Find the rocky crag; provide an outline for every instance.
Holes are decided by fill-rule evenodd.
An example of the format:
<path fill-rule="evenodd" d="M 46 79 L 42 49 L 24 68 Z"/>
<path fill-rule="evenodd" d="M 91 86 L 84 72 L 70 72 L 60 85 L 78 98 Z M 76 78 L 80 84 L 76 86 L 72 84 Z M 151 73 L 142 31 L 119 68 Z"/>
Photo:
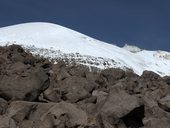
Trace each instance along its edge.
<path fill-rule="evenodd" d="M 124 71 L 120 69 L 108 69 L 101 71 L 89 71 L 89 68 L 84 66 L 78 65 L 66 66 L 64 62 L 61 61 L 56 64 L 51 63 L 47 59 L 34 57 L 31 53 L 25 52 L 20 46 L 14 45 L 6 47 L 0 47 L 0 128 L 170 128 L 170 77 L 167 76 L 163 78 L 152 72 L 148 71 L 144 71 L 140 77 L 131 71 Z"/>

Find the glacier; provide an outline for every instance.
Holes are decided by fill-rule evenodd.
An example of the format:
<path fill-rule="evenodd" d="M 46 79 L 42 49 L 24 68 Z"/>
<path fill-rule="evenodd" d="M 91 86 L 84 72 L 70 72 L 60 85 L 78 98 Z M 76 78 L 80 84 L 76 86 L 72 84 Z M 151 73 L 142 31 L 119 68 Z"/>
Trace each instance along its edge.
<path fill-rule="evenodd" d="M 115 45 L 104 42 L 90 37 L 86 35 L 70 29 L 59 25 L 50 23 L 42 22 L 34 22 L 30 23 L 26 23 L 15 25 L 0 28 L 0 46 L 10 45 L 11 44 L 15 44 L 23 46 L 25 49 L 30 51 L 34 55 L 39 55 L 52 60 L 58 59 L 62 59 L 66 58 L 70 60 L 74 59 L 76 63 L 83 64 L 83 65 L 92 66 L 100 69 L 111 68 L 132 69 L 136 74 L 141 75 L 144 70 L 152 71 L 162 76 L 170 75 L 170 53 L 165 51 L 155 50 L 156 51 L 142 50 L 135 46 L 130 46 L 126 45 L 126 47 L 122 48 Z"/>

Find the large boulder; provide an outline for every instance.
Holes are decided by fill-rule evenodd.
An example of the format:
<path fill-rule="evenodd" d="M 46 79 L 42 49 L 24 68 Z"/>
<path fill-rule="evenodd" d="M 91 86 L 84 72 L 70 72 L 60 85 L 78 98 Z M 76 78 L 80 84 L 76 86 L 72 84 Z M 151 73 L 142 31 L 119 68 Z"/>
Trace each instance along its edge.
<path fill-rule="evenodd" d="M 170 113 L 161 108 L 160 104 L 161 102 L 162 104 L 162 106 L 164 102 L 165 104 L 168 98 L 163 99 L 160 101 L 159 101 L 160 103 L 156 103 L 158 102 L 151 97 L 147 96 L 143 96 L 143 99 L 145 107 L 145 118 L 143 119 L 143 123 L 146 128 L 169 128 L 170 126 Z"/>
<path fill-rule="evenodd" d="M 14 64 L 16 67 L 16 69 L 14 68 L 13 70 L 11 67 L 10 71 L 6 74 L 1 74 L 0 77 L 1 81 L 0 82 L 0 96 L 1 94 L 4 98 L 9 99 L 13 98 L 18 99 L 23 99 L 34 100 L 40 92 L 45 87 L 45 83 L 48 79 L 48 76 L 45 71 L 41 68 L 39 68 L 27 69 L 26 66 L 22 65 L 21 67 L 17 67 L 17 66 L 21 65 L 19 63 L 18 64 Z M 19 71 L 15 71 L 18 70 L 22 71 L 22 73 L 21 74 L 17 74 L 14 72 L 20 73 Z M 21 69 L 22 68 L 24 69 Z"/>
<path fill-rule="evenodd" d="M 45 67 L 46 62 L 41 60 L 36 59 L 29 53 L 24 52 L 24 50 L 19 46 L 13 45 L 6 49 L 4 49 L 0 52 L 1 56 L 5 57 L 6 62 L 0 65 L 0 96 L 6 99 L 6 100 L 15 99 L 35 100 L 41 91 L 45 89 L 48 85 L 47 86 L 48 80 L 48 67 Z M 31 61 L 26 63 L 26 60 L 33 60 Z"/>
<path fill-rule="evenodd" d="M 115 68 L 109 68 L 111 69 L 106 69 L 101 72 L 101 74 L 105 77 L 107 77 L 107 80 L 111 82 L 115 80 L 118 80 L 123 78 L 124 76 L 125 78 L 125 71 L 121 70 L 123 69 Z"/>
<path fill-rule="evenodd" d="M 108 97 L 107 97 L 105 102 L 102 107 L 101 106 L 100 112 L 103 117 L 104 118 L 109 122 L 112 124 L 117 124 L 119 120 L 136 108 L 140 107 L 142 104 L 141 105 L 140 99 L 135 96 L 130 95 L 124 91 L 122 90 L 116 89 L 112 89 L 109 93 Z"/>
<path fill-rule="evenodd" d="M 69 128 L 78 126 L 81 127 L 85 126 L 89 126 L 91 125 L 88 121 L 88 116 L 86 112 L 80 109 L 75 105 L 68 103 L 64 102 L 58 103 L 37 103 L 31 102 L 15 101 L 17 102 L 12 102 L 9 107 L 6 114 L 9 116 L 5 119 L 8 120 L 13 119 L 15 124 L 19 127 L 30 127 L 30 126 L 38 128 L 52 128 L 56 127 L 59 128 L 63 128 L 67 127 Z M 5 124 L 6 126 L 7 124 L 7 120 Z"/>
<path fill-rule="evenodd" d="M 105 87 L 111 86 L 115 84 L 115 82 L 125 77 L 125 72 L 121 69 L 109 68 L 111 69 L 108 69 L 102 70 L 100 74 L 99 74 L 97 79 L 96 80 L 97 83 L 102 86 Z"/>
<path fill-rule="evenodd" d="M 92 83 L 86 80 L 86 78 L 74 76 L 72 76 L 70 77 L 58 82 L 56 85 L 56 89 L 57 88 L 62 92 L 64 100 L 67 100 L 71 102 L 76 102 L 82 100 L 91 96 L 90 92 L 95 88 L 95 83 Z"/>
<path fill-rule="evenodd" d="M 159 100 L 159 106 L 163 109 L 168 112 L 170 112 L 170 95 L 168 95 L 164 97 Z"/>

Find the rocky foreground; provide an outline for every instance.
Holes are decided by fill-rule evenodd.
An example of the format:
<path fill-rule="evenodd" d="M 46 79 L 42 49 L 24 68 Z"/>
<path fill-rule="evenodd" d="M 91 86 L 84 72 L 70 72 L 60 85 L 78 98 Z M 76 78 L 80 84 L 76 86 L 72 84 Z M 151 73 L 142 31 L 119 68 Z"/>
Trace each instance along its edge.
<path fill-rule="evenodd" d="M 107 69 L 100 72 L 90 72 L 87 67 L 81 66 L 67 66 L 62 62 L 55 64 L 50 63 L 48 60 L 41 58 L 34 58 L 31 53 L 26 53 L 20 46 L 14 45 L 6 47 L 0 47 L 0 128 L 170 128 L 170 77 L 166 77 L 162 78 L 153 72 L 145 71 L 142 76 L 138 76 L 131 71 L 124 71 L 120 69 Z"/>

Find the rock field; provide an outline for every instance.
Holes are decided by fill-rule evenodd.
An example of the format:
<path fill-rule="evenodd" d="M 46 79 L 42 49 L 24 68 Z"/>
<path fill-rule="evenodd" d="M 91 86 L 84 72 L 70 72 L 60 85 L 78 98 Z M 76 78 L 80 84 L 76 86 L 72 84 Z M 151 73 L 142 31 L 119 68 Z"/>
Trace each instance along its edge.
<path fill-rule="evenodd" d="M 22 47 L 15 45 L 10 45 L 12 46 L 0 47 L 0 128 L 170 128 L 170 76 L 162 77 L 150 71 L 144 71 L 141 77 L 130 71 L 124 71 L 120 69 L 108 69 L 101 71 L 96 71 L 90 72 L 88 68 L 82 65 L 66 66 L 64 62 L 61 61 L 56 64 L 53 64 L 49 61 L 47 59 L 35 57 L 30 53 L 25 52 Z"/>

